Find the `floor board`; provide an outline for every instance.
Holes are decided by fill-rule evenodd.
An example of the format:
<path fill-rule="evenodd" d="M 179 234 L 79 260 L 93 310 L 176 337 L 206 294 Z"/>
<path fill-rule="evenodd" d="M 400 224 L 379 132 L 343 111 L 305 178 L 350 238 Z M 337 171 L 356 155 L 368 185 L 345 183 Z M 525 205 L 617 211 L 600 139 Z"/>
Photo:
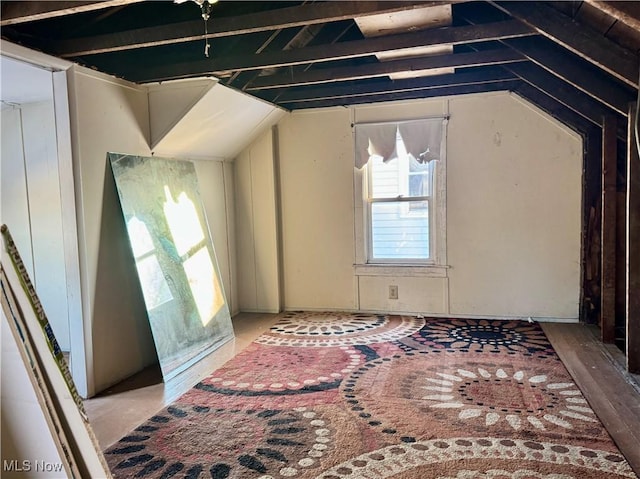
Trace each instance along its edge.
<path fill-rule="evenodd" d="M 582 391 L 586 399 L 634 470 L 640 477 L 640 398 L 638 376 L 626 374 L 619 365 L 616 350 L 601 343 L 597 337 L 597 329 L 581 324 L 542 323 L 542 328 L 571 375 Z"/>

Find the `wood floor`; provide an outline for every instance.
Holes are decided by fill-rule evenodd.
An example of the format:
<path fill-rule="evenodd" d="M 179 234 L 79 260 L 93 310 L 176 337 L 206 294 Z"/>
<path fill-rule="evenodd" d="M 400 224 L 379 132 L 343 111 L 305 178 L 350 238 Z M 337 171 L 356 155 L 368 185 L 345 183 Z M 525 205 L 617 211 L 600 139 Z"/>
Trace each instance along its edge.
<path fill-rule="evenodd" d="M 598 331 L 588 326 L 577 324 L 544 323 L 543 329 L 570 373 L 583 392 L 586 398 L 636 473 L 640 478 L 640 376 L 626 374 L 622 363 L 624 356 L 615 347 L 603 345 L 598 339 Z M 236 355 L 276 321 L 277 315 L 267 314 L 241 313 L 233 319 L 236 338 L 167 383 L 163 383 L 159 367 L 150 368 L 85 402 L 92 426 L 102 448 L 109 446 L 159 410 L 168 405 L 202 379 Z"/>
<path fill-rule="evenodd" d="M 624 356 L 616 347 L 602 344 L 598 339 L 599 332 L 596 328 L 580 324 L 543 323 L 543 329 L 571 375 L 619 448 L 626 458 L 636 474 L 640 477 L 640 376 L 627 374 L 624 367 Z"/>
<path fill-rule="evenodd" d="M 170 404 L 196 384 L 236 355 L 276 321 L 277 314 L 264 314 L 242 313 L 233 318 L 235 339 L 227 343 L 185 371 L 177 375 L 166 383 L 163 382 L 159 366 L 149 368 L 113 387 L 93 398 L 85 401 L 85 408 L 98 441 L 103 449 L 115 442 L 164 407 Z"/>

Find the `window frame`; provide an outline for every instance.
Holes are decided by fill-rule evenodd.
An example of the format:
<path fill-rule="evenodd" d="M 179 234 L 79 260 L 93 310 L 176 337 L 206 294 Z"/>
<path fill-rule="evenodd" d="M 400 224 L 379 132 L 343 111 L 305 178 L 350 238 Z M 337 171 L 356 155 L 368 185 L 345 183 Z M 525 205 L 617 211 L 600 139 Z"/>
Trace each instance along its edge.
<path fill-rule="evenodd" d="M 435 264 L 434 255 L 434 236 L 432 233 L 435 223 L 433 212 L 434 201 L 434 176 L 430 178 L 432 183 L 431 188 L 431 195 L 425 196 L 407 196 L 400 194 L 394 197 L 375 197 L 371 194 L 373 178 L 373 169 L 369 163 L 365 167 L 365 178 L 366 184 L 364 190 L 364 205 L 366 212 L 366 229 L 367 237 L 366 252 L 367 264 L 419 264 L 430 265 Z M 410 208 L 411 203 L 427 202 L 427 210 L 429 227 L 428 242 L 429 258 L 377 258 L 373 256 L 373 204 L 392 203 L 405 203 L 408 211 L 400 211 L 402 217 L 409 218 L 416 215 L 411 213 Z M 404 166 L 402 159 L 398 158 L 399 166 L 398 182 L 405 182 L 408 190 L 409 175 L 407 174 L 409 170 L 408 163 Z M 438 168 L 432 168 L 434 171 Z"/>
<path fill-rule="evenodd" d="M 448 117 L 420 118 L 406 121 L 427 120 L 442 121 L 442 130 L 440 158 L 432 161 L 436 162 L 431 169 L 431 194 L 427 196 L 405 197 L 401 194 L 397 197 L 381 198 L 373 198 L 370 194 L 372 187 L 372 177 L 371 164 L 369 161 L 360 171 L 360 182 L 362 209 L 358 208 L 362 213 L 361 221 L 363 228 L 362 241 L 357 242 L 356 257 L 361 259 L 356 262 L 356 275 L 370 275 L 374 274 L 391 275 L 402 273 L 419 276 L 446 276 L 447 263 L 446 252 L 446 142 Z M 429 258 L 373 258 L 372 203 L 397 202 L 413 203 L 424 200 L 428 203 L 429 225 Z M 404 180 L 408 181 L 409 177 L 408 173 L 409 167 L 408 162 L 406 166 L 407 171 Z M 378 122 L 379 123 L 403 123 L 400 121 Z M 354 122 L 354 128 L 359 125 Z"/>

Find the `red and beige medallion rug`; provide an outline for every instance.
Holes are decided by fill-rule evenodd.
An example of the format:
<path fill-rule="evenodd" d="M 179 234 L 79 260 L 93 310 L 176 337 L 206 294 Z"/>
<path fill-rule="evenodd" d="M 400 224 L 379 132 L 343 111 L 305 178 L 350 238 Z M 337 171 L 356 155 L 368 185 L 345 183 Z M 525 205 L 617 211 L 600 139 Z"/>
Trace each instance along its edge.
<path fill-rule="evenodd" d="M 562 364 L 539 326 L 528 322 L 448 319 L 421 319 L 408 316 L 299 312 L 283 314 L 279 322 L 232 360 L 104 452 L 115 478 L 262 479 L 301 478 L 336 479 L 535 479 L 636 478 L 634 474 Z"/>

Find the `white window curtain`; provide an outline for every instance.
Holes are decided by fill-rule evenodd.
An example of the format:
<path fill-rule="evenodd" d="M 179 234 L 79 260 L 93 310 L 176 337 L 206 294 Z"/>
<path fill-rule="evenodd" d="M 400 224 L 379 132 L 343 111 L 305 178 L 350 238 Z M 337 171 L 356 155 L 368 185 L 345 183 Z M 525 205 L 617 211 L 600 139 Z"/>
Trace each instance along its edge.
<path fill-rule="evenodd" d="M 356 166 L 359 170 L 368 162 L 370 155 L 382 156 L 384 163 L 396 157 L 396 137 L 399 132 L 408 153 L 421 163 L 425 163 L 440 158 L 443 136 L 443 124 L 446 118 L 435 118 L 396 122 L 374 123 L 355 124 L 355 137 L 356 153 L 355 158 Z"/>

